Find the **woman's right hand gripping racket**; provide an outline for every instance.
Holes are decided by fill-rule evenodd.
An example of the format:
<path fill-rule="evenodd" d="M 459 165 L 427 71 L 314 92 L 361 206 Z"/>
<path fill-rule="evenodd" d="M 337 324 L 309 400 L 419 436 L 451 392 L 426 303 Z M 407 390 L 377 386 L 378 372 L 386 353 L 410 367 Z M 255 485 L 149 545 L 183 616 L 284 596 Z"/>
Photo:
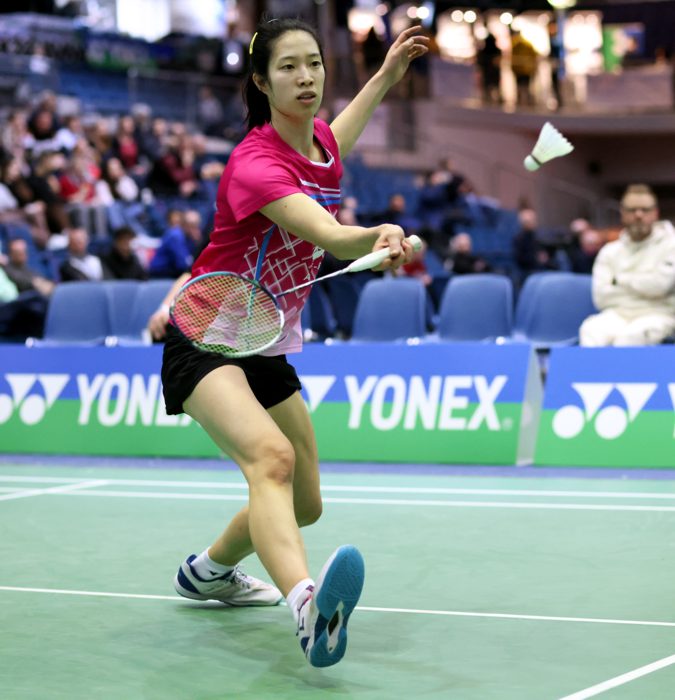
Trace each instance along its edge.
<path fill-rule="evenodd" d="M 346 268 L 283 291 L 276 296 L 256 281 L 230 272 L 214 272 L 198 276 L 187 283 L 176 296 L 171 306 L 170 317 L 175 327 L 198 348 L 206 351 L 219 353 L 232 358 L 246 357 L 260 353 L 275 344 L 282 333 L 285 318 L 276 298 L 326 279 L 343 274 L 376 268 L 390 256 L 389 247 L 368 254 L 354 261 Z M 414 235 L 405 239 L 418 251 L 421 247 L 421 240 Z"/>

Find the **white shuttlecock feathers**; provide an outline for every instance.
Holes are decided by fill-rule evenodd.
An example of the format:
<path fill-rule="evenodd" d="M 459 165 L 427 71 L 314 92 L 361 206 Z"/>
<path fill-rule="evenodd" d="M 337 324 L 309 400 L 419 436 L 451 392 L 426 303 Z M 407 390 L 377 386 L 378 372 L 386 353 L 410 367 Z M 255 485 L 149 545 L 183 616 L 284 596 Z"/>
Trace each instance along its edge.
<path fill-rule="evenodd" d="M 531 171 L 535 171 L 541 167 L 544 163 L 554 158 L 560 157 L 568 154 L 575 148 L 550 122 L 546 122 L 542 128 L 534 148 L 531 153 L 524 160 L 524 165 L 527 170 Z"/>

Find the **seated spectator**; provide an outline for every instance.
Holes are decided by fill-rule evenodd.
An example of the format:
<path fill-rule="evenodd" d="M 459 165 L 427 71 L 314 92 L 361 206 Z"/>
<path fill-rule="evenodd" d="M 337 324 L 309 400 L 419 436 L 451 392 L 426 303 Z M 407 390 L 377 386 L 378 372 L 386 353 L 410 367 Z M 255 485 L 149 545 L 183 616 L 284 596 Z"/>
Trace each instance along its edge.
<path fill-rule="evenodd" d="M 111 131 L 107 119 L 99 118 L 94 121 L 87 123 L 84 129 L 88 144 L 94 152 L 97 162 L 100 162 L 110 151 L 112 143 Z"/>
<path fill-rule="evenodd" d="M 139 188 L 135 181 L 127 174 L 123 165 L 118 158 L 113 157 L 104 162 L 103 169 L 102 179 L 96 183 L 97 196 L 100 202 L 108 206 L 114 203 L 114 201 L 132 202 L 137 200 L 139 195 Z"/>
<path fill-rule="evenodd" d="M 20 161 L 13 160 L 7 171 L 5 181 L 22 207 L 30 203 L 38 201 L 44 202 L 46 218 L 49 229 L 52 233 L 61 233 L 69 224 L 64 201 L 60 194 L 60 188 L 58 176 L 66 167 L 66 160 L 61 153 L 45 152 L 39 157 L 30 174 L 26 175 L 22 171 Z"/>
<path fill-rule="evenodd" d="M 8 117 L 5 125 L 2 130 L 1 142 L 2 148 L 7 156 L 23 159 L 25 146 L 34 138 L 29 134 L 27 124 L 27 114 L 22 110 L 18 109 L 11 112 Z"/>
<path fill-rule="evenodd" d="M 630 185 L 621 199 L 621 217 L 624 227 L 618 240 L 606 244 L 600 251 L 593 267 L 593 300 L 600 312 L 586 319 L 580 327 L 580 344 L 584 346 L 640 346 L 658 344 L 675 331 L 675 230 L 669 221 L 658 221 L 659 213 L 656 197 L 647 185 Z"/>
<path fill-rule="evenodd" d="M 56 134 L 56 143 L 58 150 L 62 150 L 70 154 L 75 148 L 78 142 L 85 138 L 84 133 L 80 119 L 78 115 L 73 114 L 65 117 L 63 127 L 58 130 Z"/>
<path fill-rule="evenodd" d="M 100 257 L 88 253 L 89 236 L 85 228 L 70 228 L 67 232 L 68 246 L 67 244 L 68 257 L 58 270 L 62 281 L 84 281 L 89 280 L 98 281 L 107 278 Z"/>
<path fill-rule="evenodd" d="M 203 238 L 201 228 L 201 217 L 198 211 L 189 210 L 182 214 L 181 226 L 171 226 L 162 237 L 161 243 L 156 251 L 149 268 L 150 276 L 156 278 L 175 278 L 190 270 L 196 253 L 202 242 Z"/>
<path fill-rule="evenodd" d="M 47 109 L 38 109 L 31 117 L 28 124 L 29 132 L 25 141 L 25 148 L 30 151 L 33 158 L 38 156 L 42 153 L 49 151 L 56 151 L 60 150 L 60 146 L 56 138 L 56 134 L 58 129 L 57 122 L 54 113 Z"/>
<path fill-rule="evenodd" d="M 208 86 L 202 86 L 199 90 L 198 94 L 197 109 L 197 125 L 206 135 L 221 136 L 225 125 L 225 115 L 223 106 L 221 102 L 214 94 L 212 89 Z"/>
<path fill-rule="evenodd" d="M 126 115 L 119 118 L 117 133 L 112 141 L 112 155 L 119 160 L 126 170 L 131 170 L 139 165 L 140 149 L 135 134 L 135 124 L 133 119 L 130 115 Z"/>
<path fill-rule="evenodd" d="M 580 233 L 578 239 L 578 245 L 571 248 L 568 252 L 572 271 L 577 273 L 588 274 L 592 272 L 593 265 L 598 254 L 605 242 L 603 235 L 598 231 L 592 228 L 587 228 Z"/>
<path fill-rule="evenodd" d="M 137 128 L 135 133 L 137 141 L 139 145 L 141 155 L 147 162 L 151 164 L 159 160 L 164 154 L 168 147 L 168 127 L 167 122 L 162 118 L 156 117 L 152 120 L 149 128 L 142 127 Z"/>
<path fill-rule="evenodd" d="M 96 184 L 100 177 L 100 169 L 88 158 L 82 154 L 73 156 L 65 171 L 59 178 L 61 195 L 68 203 L 90 204 L 96 202 Z"/>
<path fill-rule="evenodd" d="M 46 297 L 50 296 L 54 288 L 54 283 L 30 268 L 28 265 L 28 247 L 25 239 L 11 239 L 8 244 L 8 249 L 7 253 L 8 261 L 3 267 L 6 274 L 16 286 L 19 292 L 34 291 Z"/>
<path fill-rule="evenodd" d="M 129 227 L 121 227 L 114 231 L 112 237 L 112 247 L 108 253 L 101 255 L 105 277 L 111 279 L 131 279 L 144 280 L 148 278 L 147 272 L 143 267 L 133 250 L 132 243 L 136 235 L 135 231 Z"/>
<path fill-rule="evenodd" d="M 407 203 L 403 194 L 399 193 L 395 193 L 390 196 L 387 209 L 372 218 L 376 221 L 384 221 L 401 226 L 406 232 L 409 235 L 417 232 L 420 227 L 420 221 L 414 216 L 407 211 Z"/>
<path fill-rule="evenodd" d="M 175 147 L 170 148 L 154 165 L 147 184 L 158 194 L 169 196 L 179 196 L 188 197 L 195 193 L 198 187 L 198 174 L 194 166 L 195 162 L 195 153 L 188 134 L 178 135 Z"/>
<path fill-rule="evenodd" d="M 533 272 L 558 269 L 554 257 L 539 240 L 538 231 L 538 221 L 536 212 L 529 208 L 524 208 L 519 211 L 518 215 L 520 230 L 513 238 L 514 259 L 521 275 L 521 280 Z"/>
<path fill-rule="evenodd" d="M 445 265 L 447 269 L 455 274 L 466 274 L 488 272 L 492 269 L 488 262 L 481 257 L 472 253 L 472 240 L 470 235 L 464 232 L 460 232 L 454 236 L 450 243 L 450 253 Z"/>

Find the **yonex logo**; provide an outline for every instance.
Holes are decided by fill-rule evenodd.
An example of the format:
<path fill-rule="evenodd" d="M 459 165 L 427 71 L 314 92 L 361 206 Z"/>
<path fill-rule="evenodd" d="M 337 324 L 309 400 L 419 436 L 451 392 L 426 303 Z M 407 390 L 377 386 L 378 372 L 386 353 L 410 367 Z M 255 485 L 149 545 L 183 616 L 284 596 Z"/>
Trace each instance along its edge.
<path fill-rule="evenodd" d="M 336 380 L 336 375 L 301 375 L 300 379 L 306 393 L 308 409 L 311 413 L 319 406 L 329 391 L 332 387 Z"/>
<path fill-rule="evenodd" d="M 12 395 L 0 394 L 0 424 L 7 422 L 16 409 L 21 422 L 28 425 L 35 425 L 43 419 L 47 411 L 59 397 L 71 376 L 67 374 L 40 374 L 6 373 L 5 378 L 10 387 Z"/>
<path fill-rule="evenodd" d="M 622 435 L 648 402 L 658 387 L 657 383 L 627 383 L 623 382 L 611 383 L 587 383 L 580 382 L 572 384 L 572 388 L 577 392 L 583 404 L 583 409 L 575 405 L 564 406 L 557 410 L 553 417 L 552 426 L 554 432 L 559 438 L 570 439 L 579 435 L 587 424 L 593 421 L 593 427 L 598 436 L 606 440 L 613 440 Z M 624 407 L 614 404 L 603 406 L 614 390 L 623 398 Z"/>

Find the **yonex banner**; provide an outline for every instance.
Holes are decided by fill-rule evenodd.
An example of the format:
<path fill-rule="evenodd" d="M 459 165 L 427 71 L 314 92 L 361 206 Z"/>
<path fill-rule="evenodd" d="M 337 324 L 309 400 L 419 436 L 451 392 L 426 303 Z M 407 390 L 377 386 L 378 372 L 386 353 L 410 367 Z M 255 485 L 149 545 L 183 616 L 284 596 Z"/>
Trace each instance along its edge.
<path fill-rule="evenodd" d="M 292 358 L 303 381 L 305 396 L 315 427 L 322 460 L 509 464 L 532 459 L 541 394 L 541 388 L 533 354 L 528 345 L 440 344 L 414 346 L 383 344 L 309 346 Z M 160 348 L 30 348 L 0 345 L 0 450 L 5 452 L 177 456 L 215 456 L 217 452 L 207 435 L 186 416 L 167 416 L 163 409 L 159 371 L 162 356 Z"/>
<path fill-rule="evenodd" d="M 675 467 L 675 346 L 657 346 L 640 348 L 566 348 L 554 350 L 551 357 L 536 452 L 536 463 L 543 465 L 654 467 Z"/>
<path fill-rule="evenodd" d="M 333 460 L 494 464 L 512 464 L 531 461 L 541 401 L 541 386 L 533 352 L 528 345 L 434 344 L 412 346 L 389 344 L 306 346 L 296 364 L 302 379 L 316 432 L 321 458 Z"/>

